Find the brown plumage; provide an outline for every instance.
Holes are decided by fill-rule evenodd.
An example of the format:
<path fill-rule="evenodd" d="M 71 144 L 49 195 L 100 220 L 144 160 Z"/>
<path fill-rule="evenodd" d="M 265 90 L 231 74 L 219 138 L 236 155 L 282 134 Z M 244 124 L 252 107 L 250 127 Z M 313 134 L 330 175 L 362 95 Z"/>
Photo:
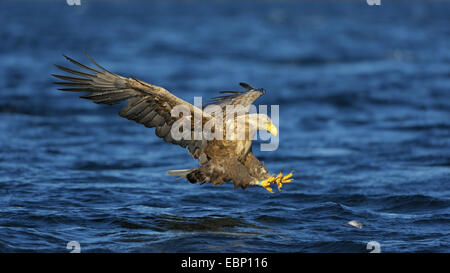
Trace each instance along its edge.
<path fill-rule="evenodd" d="M 223 131 L 224 139 L 200 140 L 194 140 L 194 118 L 190 118 L 191 128 L 191 139 L 175 139 L 171 133 L 172 125 L 185 116 L 172 116 L 171 111 L 177 106 L 181 105 L 190 112 L 191 117 L 200 115 L 202 126 L 216 119 L 213 115 L 175 96 L 164 88 L 144 82 L 135 78 L 126 78 L 108 71 L 87 56 L 96 67 L 95 69 L 82 64 L 64 55 L 67 60 L 87 71 L 84 72 L 56 65 L 58 69 L 73 75 L 69 76 L 52 74 L 59 79 L 64 81 L 54 82 L 64 87 L 58 90 L 76 92 L 88 92 L 88 94 L 80 97 L 91 100 L 95 103 L 112 105 L 127 100 L 128 104 L 119 112 L 120 116 L 155 129 L 156 135 L 165 141 L 188 149 L 189 153 L 199 162 L 200 167 L 192 169 L 167 171 L 169 174 L 184 177 L 191 183 L 198 182 L 202 183 L 209 182 L 215 185 L 219 185 L 231 180 L 236 187 L 245 188 L 252 185 L 260 185 L 271 191 L 270 183 L 277 183 L 280 188 L 281 183 L 290 182 L 289 175 L 285 177 L 281 175 L 275 176 L 269 174 L 264 164 L 255 157 L 251 150 L 251 145 L 254 134 L 259 129 L 268 130 L 275 134 L 278 132 L 267 115 L 246 113 L 241 117 L 245 118 L 245 138 L 238 140 L 226 140 L 225 136 L 229 129 L 239 129 L 242 124 L 237 122 L 235 118 L 223 121 Z M 248 90 L 244 91 L 222 91 L 226 95 L 214 98 L 212 103 L 224 110 L 228 105 L 235 106 L 239 105 L 244 107 L 247 111 L 253 101 L 266 92 L 262 89 L 256 89 L 245 83 L 239 84 Z"/>

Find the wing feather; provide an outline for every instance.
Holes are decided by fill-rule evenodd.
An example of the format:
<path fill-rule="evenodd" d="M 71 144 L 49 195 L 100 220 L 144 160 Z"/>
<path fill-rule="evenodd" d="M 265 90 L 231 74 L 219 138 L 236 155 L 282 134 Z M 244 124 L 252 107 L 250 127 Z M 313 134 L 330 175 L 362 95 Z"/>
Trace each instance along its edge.
<path fill-rule="evenodd" d="M 251 85 L 244 83 L 240 83 L 241 86 L 247 89 L 246 91 L 221 91 L 220 93 L 228 95 L 219 96 L 212 98 L 210 103 L 204 106 L 213 105 L 219 105 L 224 112 L 226 110 L 226 106 L 229 105 L 237 106 L 240 105 L 244 107 L 247 112 L 251 104 L 258 98 L 265 93 L 265 89 L 254 89 Z"/>
<path fill-rule="evenodd" d="M 128 104 L 120 110 L 119 115 L 151 128 L 156 127 L 155 134 L 166 141 L 184 147 L 191 144 L 197 148 L 202 141 L 190 140 L 181 140 L 177 141 L 172 138 L 170 132 L 171 126 L 179 117 L 172 117 L 170 112 L 176 105 L 185 105 L 190 111 L 192 116 L 196 113 L 203 117 L 203 124 L 207 122 L 211 117 L 200 109 L 185 101 L 177 97 L 162 87 L 147 83 L 135 78 L 127 78 L 113 73 L 107 70 L 94 61 L 91 57 L 87 56 L 98 70 L 83 64 L 67 56 L 62 55 L 71 63 L 89 72 L 80 71 L 55 64 L 57 68 L 72 75 L 61 75 L 51 74 L 56 78 L 63 81 L 54 83 L 65 87 L 57 89 L 62 91 L 81 92 L 87 92 L 89 93 L 80 97 L 91 100 L 95 103 L 112 105 L 120 103 L 128 100 Z M 195 150 L 196 154 L 192 153 L 195 158 L 198 158 L 199 152 Z"/>

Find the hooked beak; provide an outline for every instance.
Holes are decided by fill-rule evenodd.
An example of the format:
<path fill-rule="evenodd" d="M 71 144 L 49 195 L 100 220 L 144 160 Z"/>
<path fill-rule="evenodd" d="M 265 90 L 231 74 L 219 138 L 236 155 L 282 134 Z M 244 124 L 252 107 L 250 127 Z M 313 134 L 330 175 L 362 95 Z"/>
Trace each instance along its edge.
<path fill-rule="evenodd" d="M 278 132 L 278 131 L 277 127 L 273 124 L 274 123 L 268 122 L 266 126 L 266 130 L 275 136 L 277 136 Z"/>

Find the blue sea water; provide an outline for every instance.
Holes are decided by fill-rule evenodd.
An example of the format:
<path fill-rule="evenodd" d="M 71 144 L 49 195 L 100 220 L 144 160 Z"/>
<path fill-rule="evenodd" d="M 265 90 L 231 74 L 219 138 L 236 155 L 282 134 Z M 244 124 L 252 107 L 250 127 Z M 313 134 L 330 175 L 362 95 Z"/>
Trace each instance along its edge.
<path fill-rule="evenodd" d="M 367 252 L 367 242 L 378 241 L 382 252 L 450 252 L 450 1 L 382 1 L 382 6 L 368 6 L 365 1 L 81 1 L 81 6 L 68 6 L 65 1 L 5 1 L 0 5 L 0 252 L 70 252 L 65 247 L 70 240 L 80 242 L 82 252 Z M 234 189 L 232 184 L 217 186 L 192 184 L 165 174 L 166 170 L 196 167 L 185 149 L 162 142 L 152 130 L 117 116 L 120 106 L 100 106 L 81 99 L 75 94 L 57 91 L 50 74 L 58 71 L 52 64 L 67 65 L 63 53 L 86 62 L 84 51 L 111 71 L 126 76 L 133 75 L 148 82 L 163 86 L 192 104 L 194 96 L 213 97 L 221 90 L 239 89 L 237 82 L 244 81 L 268 91 L 257 103 L 280 106 L 280 147 L 274 152 L 260 152 L 258 143 L 253 144 L 255 153 L 272 172 L 295 170 L 295 181 L 285 186 L 281 193 L 271 194 L 262 188 Z M 362 229 L 347 225 L 352 219 L 363 223 Z"/>

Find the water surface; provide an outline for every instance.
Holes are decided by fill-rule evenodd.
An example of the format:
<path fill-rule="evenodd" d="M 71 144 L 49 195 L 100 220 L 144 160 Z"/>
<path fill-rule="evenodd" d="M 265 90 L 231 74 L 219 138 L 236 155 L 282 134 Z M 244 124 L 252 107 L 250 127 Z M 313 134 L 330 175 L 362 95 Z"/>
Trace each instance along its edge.
<path fill-rule="evenodd" d="M 83 1 L 80 7 L 70 7 L 63 1 L 0 1 L 0 169 L 0 252 L 66 252 L 67 241 L 79 241 L 83 252 L 366 252 L 367 243 L 374 240 L 380 243 L 382 252 L 450 252 L 450 186 L 450 2 L 383 1 L 381 7 L 370 7 L 363 1 L 238 1 L 135 1 Z M 53 64 L 66 64 L 61 53 L 86 61 L 84 50 L 113 72 L 126 76 L 132 75 L 166 88 L 191 103 L 194 96 L 213 97 L 217 91 L 235 89 L 241 80 L 269 91 L 257 103 L 280 106 L 280 147 L 275 152 L 260 152 L 256 143 L 253 150 L 272 172 L 295 170 L 295 182 L 285 186 L 282 193 L 270 194 L 260 187 L 234 191 L 232 183 L 220 186 L 191 184 L 164 174 L 166 170 L 196 167 L 186 150 L 163 142 L 154 135 L 154 131 L 117 116 L 120 107 L 99 106 L 70 94 L 56 91 L 49 74 L 57 72 Z M 364 225 L 362 230 L 345 224 L 355 219 Z"/>

